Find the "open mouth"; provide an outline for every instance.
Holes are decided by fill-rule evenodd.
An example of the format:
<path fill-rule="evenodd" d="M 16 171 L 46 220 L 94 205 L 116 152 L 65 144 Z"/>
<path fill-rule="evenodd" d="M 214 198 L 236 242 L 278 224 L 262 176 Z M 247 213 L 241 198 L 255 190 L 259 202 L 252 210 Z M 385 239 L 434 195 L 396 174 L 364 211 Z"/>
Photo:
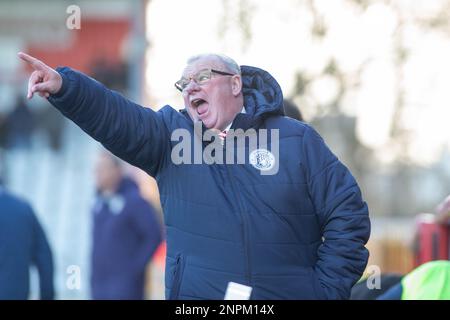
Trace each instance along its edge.
<path fill-rule="evenodd" d="M 203 104 L 207 102 L 206 101 L 200 98 L 196 98 L 198 99 L 195 99 L 191 101 L 191 105 L 196 108 L 197 108 Z"/>
<path fill-rule="evenodd" d="M 206 114 L 208 110 L 208 104 L 206 100 L 200 98 L 196 98 L 191 101 L 191 105 L 195 110 L 200 118 Z"/>

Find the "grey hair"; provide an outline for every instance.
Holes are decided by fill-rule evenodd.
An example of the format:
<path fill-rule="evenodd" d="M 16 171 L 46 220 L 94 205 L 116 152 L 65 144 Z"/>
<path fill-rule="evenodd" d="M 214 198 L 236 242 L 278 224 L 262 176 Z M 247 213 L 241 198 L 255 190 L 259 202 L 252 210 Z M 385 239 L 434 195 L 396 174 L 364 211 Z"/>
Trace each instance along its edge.
<path fill-rule="evenodd" d="M 189 65 L 198 60 L 203 59 L 209 58 L 213 58 L 217 60 L 223 64 L 227 70 L 228 71 L 232 73 L 241 75 L 241 71 L 240 67 L 236 62 L 236 61 L 226 55 L 213 53 L 204 53 L 206 54 L 201 54 L 190 57 L 187 61 L 188 66 Z"/>

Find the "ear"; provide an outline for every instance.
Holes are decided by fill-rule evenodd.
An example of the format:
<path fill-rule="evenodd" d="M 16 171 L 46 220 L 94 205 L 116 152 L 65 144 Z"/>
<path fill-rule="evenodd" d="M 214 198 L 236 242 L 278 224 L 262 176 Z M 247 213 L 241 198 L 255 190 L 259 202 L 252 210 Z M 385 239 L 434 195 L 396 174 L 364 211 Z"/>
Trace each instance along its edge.
<path fill-rule="evenodd" d="M 232 93 L 234 96 L 238 96 L 241 92 L 242 88 L 242 81 L 241 76 L 237 75 L 233 75 L 235 76 L 232 76 L 231 81 Z"/>

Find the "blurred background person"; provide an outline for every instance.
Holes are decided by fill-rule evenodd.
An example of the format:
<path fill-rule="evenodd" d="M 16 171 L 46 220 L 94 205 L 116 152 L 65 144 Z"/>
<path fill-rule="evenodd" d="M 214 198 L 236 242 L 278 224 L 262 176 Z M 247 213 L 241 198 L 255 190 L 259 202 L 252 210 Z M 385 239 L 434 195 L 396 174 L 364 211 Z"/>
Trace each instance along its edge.
<path fill-rule="evenodd" d="M 16 101 L 12 111 L 7 115 L 6 120 L 6 147 L 12 149 L 26 149 L 30 148 L 31 144 L 31 140 L 32 134 L 34 130 L 35 124 L 35 120 L 32 111 L 28 108 L 24 98 L 20 95 L 16 96 Z"/>
<path fill-rule="evenodd" d="M 36 266 L 39 276 L 40 299 L 45 299 L 49 300 L 54 298 L 53 271 L 54 273 L 52 253 L 44 231 L 41 226 L 30 205 L 26 202 L 7 192 L 2 186 L 0 180 L 0 300 L 21 300 L 28 299 L 29 295 L 30 279 L 29 274 L 31 266 Z"/>
<path fill-rule="evenodd" d="M 107 151 L 103 151 L 99 154 L 96 166 L 96 177 L 97 197 L 93 212 L 94 225 L 93 230 L 91 293 L 93 299 L 144 299 L 145 277 L 146 267 L 162 240 L 162 228 L 154 209 L 148 202 L 141 197 L 138 187 L 134 181 L 124 176 L 122 162 Z"/>
<path fill-rule="evenodd" d="M 64 132 L 64 117 L 47 103 L 42 103 L 39 108 L 35 112 L 36 125 L 35 129 L 43 133 L 49 147 L 53 151 L 58 152 L 62 150 L 62 140 Z"/>
<path fill-rule="evenodd" d="M 283 102 L 284 112 L 287 117 L 290 117 L 299 121 L 304 121 L 302 114 L 300 110 L 295 103 L 288 99 L 283 99 Z"/>
<path fill-rule="evenodd" d="M 380 300 L 450 300 L 450 261 L 433 261 L 423 264 L 403 277 L 399 283 L 392 287 L 377 299 Z"/>

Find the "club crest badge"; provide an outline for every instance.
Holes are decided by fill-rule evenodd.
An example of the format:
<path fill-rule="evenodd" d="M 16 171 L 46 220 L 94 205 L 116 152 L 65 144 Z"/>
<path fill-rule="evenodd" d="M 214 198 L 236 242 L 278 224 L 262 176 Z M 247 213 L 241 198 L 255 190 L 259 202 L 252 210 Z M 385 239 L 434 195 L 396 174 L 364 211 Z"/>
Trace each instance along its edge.
<path fill-rule="evenodd" d="M 269 151 L 265 149 L 256 149 L 250 153 L 250 155 L 249 159 L 252 166 L 259 170 L 264 171 L 266 171 L 272 169 L 275 164 L 275 158 L 273 154 Z"/>

